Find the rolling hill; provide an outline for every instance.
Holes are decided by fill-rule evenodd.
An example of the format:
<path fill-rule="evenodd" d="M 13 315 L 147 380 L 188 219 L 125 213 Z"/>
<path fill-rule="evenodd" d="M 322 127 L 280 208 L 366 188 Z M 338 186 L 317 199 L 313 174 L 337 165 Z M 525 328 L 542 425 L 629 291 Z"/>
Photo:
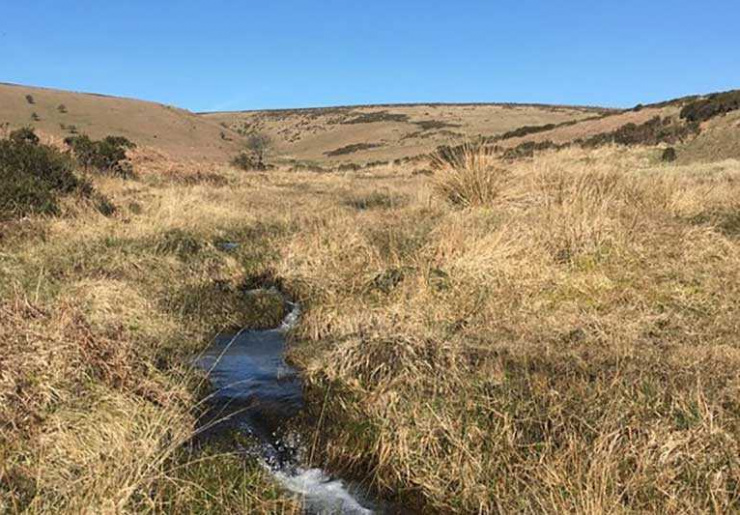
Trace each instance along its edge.
<path fill-rule="evenodd" d="M 497 104 L 420 104 L 416 105 L 387 105 L 260 111 L 201 113 L 202 117 L 239 133 L 262 132 L 269 134 L 275 143 L 277 153 L 289 159 L 327 163 L 384 161 L 414 156 L 431 151 L 440 145 L 453 143 L 480 136 L 495 136 L 522 126 L 556 124 L 599 117 L 612 111 L 599 108 L 538 105 Z"/>
<path fill-rule="evenodd" d="M 683 107 L 717 97 L 721 94 L 688 97 L 627 110 L 606 109 L 597 107 L 511 104 L 406 104 L 228 112 L 195 113 L 167 105 L 131 99 L 0 83 L 0 127 L 6 124 L 11 128 L 29 126 L 49 135 L 62 137 L 75 133 L 85 133 L 97 139 L 110 134 L 125 136 L 141 146 L 153 148 L 181 159 L 227 162 L 243 148 L 249 133 L 269 134 L 273 144 L 270 161 L 274 163 L 312 163 L 330 167 L 346 163 L 365 164 L 413 157 L 428 153 L 441 145 L 454 145 L 476 137 L 487 137 L 503 149 L 512 149 L 527 143 L 560 146 L 601 136 L 632 126 L 641 126 L 657 118 L 677 126 L 686 123 L 679 117 Z M 683 163 L 740 157 L 740 115 L 733 108 L 701 120 L 700 133 L 677 141 L 679 160 Z M 722 94 L 734 107 L 736 92 Z"/>
<path fill-rule="evenodd" d="M 151 102 L 92 94 L 6 84 L 0 84 L 0 124 L 9 123 L 11 127 L 30 126 L 44 133 L 57 136 L 65 136 L 74 132 L 85 133 L 97 139 L 110 134 L 125 136 L 140 145 L 154 147 L 173 155 L 193 159 L 224 160 L 238 151 L 240 144 L 239 135 L 233 134 L 207 118 L 198 116 L 186 110 Z"/>

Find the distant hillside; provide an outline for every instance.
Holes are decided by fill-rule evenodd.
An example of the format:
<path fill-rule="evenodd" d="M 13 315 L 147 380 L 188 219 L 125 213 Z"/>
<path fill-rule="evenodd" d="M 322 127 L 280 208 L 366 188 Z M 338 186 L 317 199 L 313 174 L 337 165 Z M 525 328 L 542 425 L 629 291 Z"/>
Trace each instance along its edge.
<path fill-rule="evenodd" d="M 618 143 L 654 145 L 660 143 L 677 147 L 678 160 L 683 163 L 716 161 L 726 159 L 740 159 L 740 90 L 685 97 L 614 113 L 605 116 L 547 127 L 527 127 L 495 139 L 495 144 L 504 149 L 518 150 L 526 147 L 556 148 L 571 144 L 583 144 L 591 146 L 612 142 Z"/>
<path fill-rule="evenodd" d="M 279 154 L 285 157 L 303 161 L 330 162 L 367 162 L 408 157 L 428 152 L 443 144 L 450 144 L 479 136 L 495 136 L 523 126 L 532 125 L 558 124 L 600 116 L 611 111 L 599 108 L 537 105 L 493 104 L 406 104 L 262 111 L 204 113 L 200 116 L 240 133 L 263 132 L 272 136 Z"/>
<path fill-rule="evenodd" d="M 30 126 L 52 135 L 65 136 L 76 131 L 97 138 L 111 134 L 125 136 L 140 145 L 155 147 L 171 154 L 187 158 L 224 160 L 235 154 L 240 146 L 239 135 L 231 133 L 212 121 L 185 110 L 150 102 L 92 94 L 80 93 L 6 84 L 0 84 L 0 124 L 8 123 L 13 127 Z"/>
<path fill-rule="evenodd" d="M 269 161 L 314 163 L 325 166 L 382 162 L 425 154 L 443 145 L 456 145 L 472 138 L 484 137 L 503 150 L 550 148 L 591 141 L 610 142 L 616 134 L 638 144 L 666 143 L 678 147 L 678 160 L 685 163 L 740 157 L 740 91 L 691 96 L 627 110 L 610 110 L 596 107 L 504 104 L 406 104 L 231 112 L 199 113 L 146 101 L 7 84 L 0 84 L 0 124 L 9 123 L 11 128 L 31 126 L 45 133 L 62 137 L 77 132 L 99 138 L 108 135 L 122 135 L 143 146 L 154 147 L 178 158 L 228 161 L 244 147 L 247 135 L 257 132 L 270 135 L 274 145 Z"/>

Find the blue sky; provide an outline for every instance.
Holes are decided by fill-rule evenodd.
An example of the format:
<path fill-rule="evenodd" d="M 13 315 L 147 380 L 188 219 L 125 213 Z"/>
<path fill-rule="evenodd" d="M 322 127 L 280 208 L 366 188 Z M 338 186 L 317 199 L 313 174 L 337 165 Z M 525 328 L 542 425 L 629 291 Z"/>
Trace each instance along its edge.
<path fill-rule="evenodd" d="M 420 0 L 236 1 L 178 1 L 0 0 L 0 81 L 143 98 L 201 111 L 402 102 L 527 102 L 627 106 L 701 92 L 740 88 L 740 3 L 736 0 L 625 0 L 604 2 L 579 0 L 424 1 Z"/>

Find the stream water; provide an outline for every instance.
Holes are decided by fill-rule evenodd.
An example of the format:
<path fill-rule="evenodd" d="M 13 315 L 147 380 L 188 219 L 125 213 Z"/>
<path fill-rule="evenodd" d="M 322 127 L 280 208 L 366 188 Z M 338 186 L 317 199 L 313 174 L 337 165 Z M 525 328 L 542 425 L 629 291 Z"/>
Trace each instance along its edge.
<path fill-rule="evenodd" d="M 289 302 L 290 312 L 279 328 L 267 330 L 243 331 L 237 334 L 218 338 L 198 361 L 198 366 L 207 372 L 214 390 L 210 400 L 220 424 L 252 436 L 258 443 L 251 451 L 283 488 L 300 498 L 307 514 L 362 514 L 377 513 L 380 509 L 368 501 L 359 486 L 330 476 L 322 470 L 305 465 L 305 449 L 297 436 L 285 431 L 285 423 L 299 413 L 303 406 L 302 385 L 300 375 L 284 361 L 285 333 L 297 322 L 300 307 Z"/>

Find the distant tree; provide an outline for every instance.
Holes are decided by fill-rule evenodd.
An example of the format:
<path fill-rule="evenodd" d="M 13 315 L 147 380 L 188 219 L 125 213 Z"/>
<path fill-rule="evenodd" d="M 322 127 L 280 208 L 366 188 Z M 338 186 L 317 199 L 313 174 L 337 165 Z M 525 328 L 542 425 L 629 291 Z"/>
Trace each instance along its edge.
<path fill-rule="evenodd" d="M 247 150 L 253 154 L 256 160 L 256 165 L 260 170 L 265 168 L 264 160 L 270 148 L 272 142 L 269 136 L 263 133 L 254 133 L 249 135 L 247 139 L 246 146 Z"/>
<path fill-rule="evenodd" d="M 62 114 L 66 114 L 68 112 L 66 107 L 65 104 L 59 104 L 57 108 L 58 112 Z"/>
<path fill-rule="evenodd" d="M 33 105 L 35 104 L 35 100 L 33 96 L 29 94 L 28 93 L 25 97 L 26 100 L 28 104 Z"/>

